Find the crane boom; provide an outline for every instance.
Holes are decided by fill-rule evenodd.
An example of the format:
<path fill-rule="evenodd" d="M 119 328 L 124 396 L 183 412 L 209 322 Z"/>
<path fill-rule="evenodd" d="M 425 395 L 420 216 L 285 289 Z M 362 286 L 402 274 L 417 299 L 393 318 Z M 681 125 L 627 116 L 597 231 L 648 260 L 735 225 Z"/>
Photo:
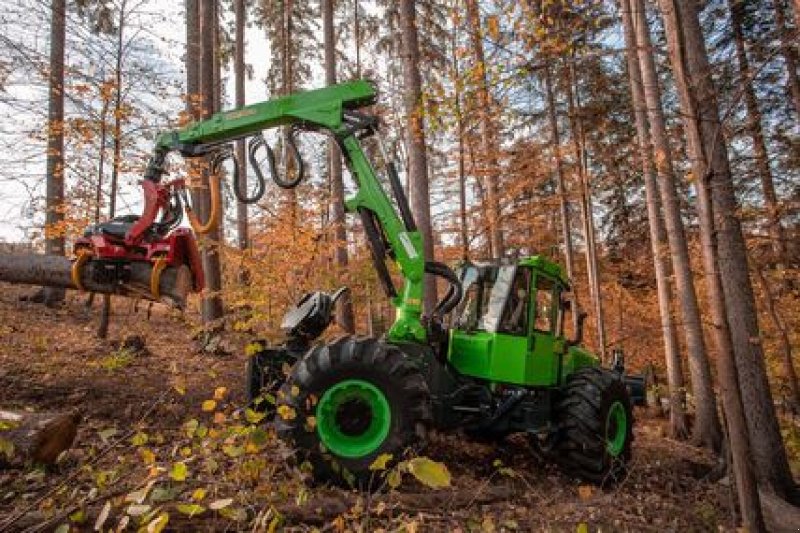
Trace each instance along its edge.
<path fill-rule="evenodd" d="M 374 103 L 377 90 L 367 81 L 355 81 L 294 94 L 228 111 L 218 113 L 205 120 L 193 123 L 181 129 L 162 133 L 156 139 L 156 153 L 146 173 L 147 179 L 159 182 L 167 152 L 176 151 L 189 157 L 207 154 L 232 141 L 261 134 L 263 130 L 284 126 L 288 126 L 325 133 L 336 139 L 357 186 L 357 192 L 345 201 L 345 210 L 360 216 L 364 224 L 376 269 L 396 311 L 396 319 L 388 334 L 390 340 L 398 342 L 425 342 L 428 333 L 422 323 L 423 280 L 426 269 L 422 234 L 416 229 L 401 186 L 393 170 L 389 171 L 393 194 L 400 211 L 399 215 L 362 148 L 358 135 L 373 133 L 378 121 L 355 110 Z M 395 289 L 385 262 L 387 254 L 397 265 L 404 281 L 402 292 Z"/>

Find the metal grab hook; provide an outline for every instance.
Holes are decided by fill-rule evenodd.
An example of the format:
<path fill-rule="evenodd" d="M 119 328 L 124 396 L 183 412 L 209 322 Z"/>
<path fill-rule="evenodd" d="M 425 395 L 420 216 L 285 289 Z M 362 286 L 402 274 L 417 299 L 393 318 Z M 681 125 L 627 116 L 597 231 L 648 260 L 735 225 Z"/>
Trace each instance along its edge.
<path fill-rule="evenodd" d="M 297 166 L 297 174 L 295 178 L 290 180 L 285 180 L 277 173 L 276 162 L 274 152 L 265 139 L 262 132 L 251 138 L 248 148 L 250 163 L 259 180 L 260 186 L 259 190 L 263 190 L 263 184 L 265 180 L 260 164 L 256 157 L 257 150 L 262 147 L 265 149 L 267 156 L 267 164 L 273 181 L 280 187 L 286 189 L 296 188 L 304 178 L 304 164 L 294 137 L 294 127 L 286 139 L 287 145 L 291 152 Z"/>

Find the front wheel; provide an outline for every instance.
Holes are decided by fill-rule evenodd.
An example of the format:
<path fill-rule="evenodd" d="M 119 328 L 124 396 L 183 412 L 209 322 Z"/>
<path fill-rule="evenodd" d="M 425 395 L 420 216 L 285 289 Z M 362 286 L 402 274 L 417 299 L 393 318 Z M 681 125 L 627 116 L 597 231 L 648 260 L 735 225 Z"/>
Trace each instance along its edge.
<path fill-rule="evenodd" d="M 279 392 L 276 423 L 280 435 L 296 447 L 301 460 L 311 464 L 315 478 L 362 488 L 374 488 L 381 479 L 369 468 L 380 455 L 389 454 L 396 461 L 417 438 L 420 430 L 430 419 L 430 400 L 427 385 L 420 371 L 398 347 L 373 339 L 344 338 L 338 341 L 312 349 L 294 367 L 288 379 Z"/>
<path fill-rule="evenodd" d="M 633 419 L 630 399 L 625 384 L 617 373 L 594 367 L 580 369 L 569 376 L 562 400 L 558 403 L 559 435 L 555 446 L 556 460 L 567 473 L 593 483 L 602 485 L 614 483 L 624 477 L 631 452 Z"/>

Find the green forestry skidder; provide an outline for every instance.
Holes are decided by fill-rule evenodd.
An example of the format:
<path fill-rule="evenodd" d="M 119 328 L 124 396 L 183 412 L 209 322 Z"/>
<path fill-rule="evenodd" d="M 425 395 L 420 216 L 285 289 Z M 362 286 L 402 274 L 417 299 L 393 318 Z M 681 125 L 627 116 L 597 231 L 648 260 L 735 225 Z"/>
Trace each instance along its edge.
<path fill-rule="evenodd" d="M 631 453 L 633 417 L 629 391 L 620 360 L 610 369 L 600 368 L 598 359 L 580 346 L 582 319 L 575 339 L 565 339 L 564 326 L 571 316 L 570 283 L 559 266 L 541 256 L 464 265 L 456 272 L 441 263 L 424 260 L 423 243 L 396 171 L 385 155 L 380 175 L 363 152 L 360 141 L 377 133 L 378 120 L 358 110 L 375 102 L 375 88 L 363 80 L 295 94 L 229 111 L 159 137 L 153 165 L 162 166 L 165 154 L 174 149 L 185 156 L 206 155 L 218 149 L 230 154 L 229 141 L 250 137 L 250 158 L 262 192 L 264 177 L 256 154 L 266 153 L 267 169 L 280 187 L 295 187 L 302 179 L 302 164 L 292 137 L 304 129 L 326 134 L 337 141 L 358 190 L 344 205 L 362 221 L 378 277 L 396 312 L 396 320 L 383 338 L 345 337 L 330 343 L 314 343 L 331 323 L 336 302 L 344 291 L 308 293 L 284 316 L 285 344 L 265 348 L 248 360 L 247 383 L 251 400 L 274 395 L 277 430 L 313 468 L 314 477 L 365 486 L 375 477 L 369 466 L 384 453 L 398 460 L 419 440 L 428 426 L 442 430 L 460 429 L 479 438 L 494 439 L 513 433 L 527 433 L 531 443 L 572 474 L 598 484 L 619 478 Z M 293 180 L 277 175 L 274 156 L 261 131 L 280 126 L 292 128 L 287 143 L 301 170 Z M 440 277 L 449 285 L 445 295 L 426 317 L 422 312 L 424 275 Z M 395 262 L 403 284 L 398 289 L 387 266 L 387 258 Z M 233 192 L 240 193 L 235 171 Z M 287 378 L 282 371 L 286 364 L 292 368 Z"/>

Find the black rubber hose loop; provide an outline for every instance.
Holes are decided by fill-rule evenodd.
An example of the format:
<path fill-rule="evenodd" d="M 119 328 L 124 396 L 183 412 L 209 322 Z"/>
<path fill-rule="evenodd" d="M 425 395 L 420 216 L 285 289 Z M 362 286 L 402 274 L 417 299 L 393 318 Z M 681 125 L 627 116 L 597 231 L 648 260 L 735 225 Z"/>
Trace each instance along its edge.
<path fill-rule="evenodd" d="M 461 300 L 463 295 L 463 288 L 460 280 L 456 274 L 446 265 L 442 263 L 433 261 L 425 262 L 425 272 L 443 278 L 449 283 L 450 287 L 444 298 L 437 304 L 431 315 L 442 317 L 456 307 Z"/>
<path fill-rule="evenodd" d="M 304 177 L 304 163 L 295 139 L 295 134 L 296 130 L 293 128 L 287 136 L 286 141 L 287 146 L 291 152 L 297 166 L 297 174 L 295 178 L 291 180 L 286 180 L 278 177 L 278 174 L 274 174 L 273 178 L 277 185 L 285 189 L 291 189 L 300 184 Z"/>
<path fill-rule="evenodd" d="M 272 180 L 280 187 L 286 189 L 296 188 L 304 178 L 304 164 L 292 133 L 287 138 L 287 146 L 290 150 L 297 165 L 297 176 L 291 180 L 286 180 L 278 175 L 274 152 L 261 134 L 254 136 L 249 143 L 248 152 L 249 161 L 255 172 L 260 184 L 259 191 L 265 179 L 261 167 L 261 165 L 256 156 L 258 149 L 263 147 L 266 153 L 267 164 Z"/>

